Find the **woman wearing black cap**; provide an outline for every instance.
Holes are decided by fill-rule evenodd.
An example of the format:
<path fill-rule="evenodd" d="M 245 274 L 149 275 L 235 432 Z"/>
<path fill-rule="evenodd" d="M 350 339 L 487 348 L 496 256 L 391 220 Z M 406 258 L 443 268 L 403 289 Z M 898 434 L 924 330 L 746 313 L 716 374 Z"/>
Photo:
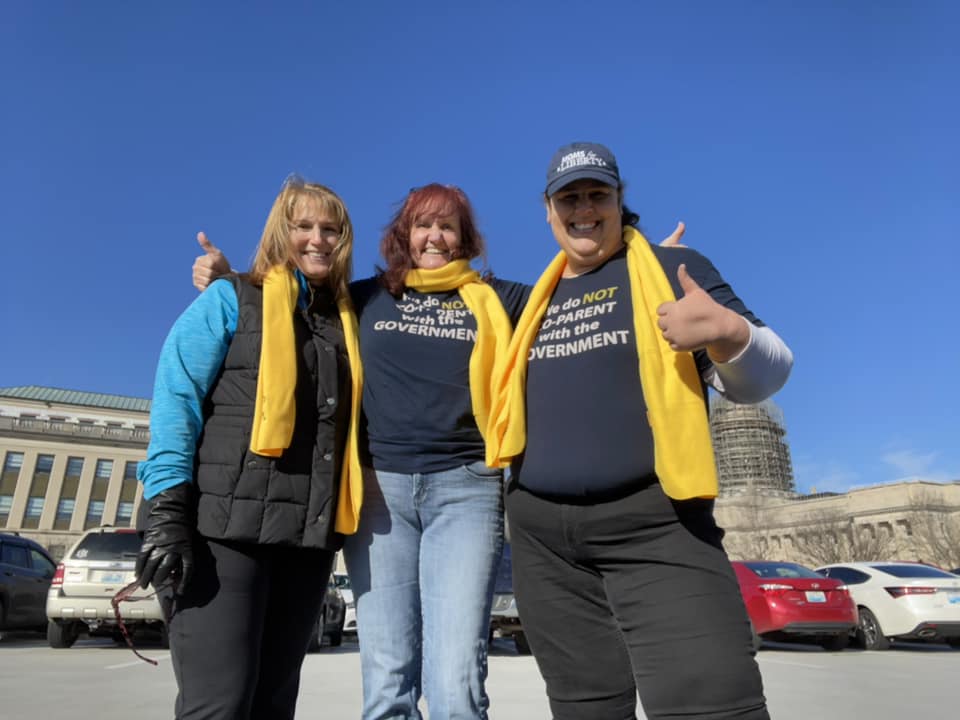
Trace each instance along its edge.
<path fill-rule="evenodd" d="M 638 690 L 647 718 L 768 718 L 760 674 L 754 657 L 747 616 L 712 513 L 718 487 L 708 425 L 706 391 L 709 384 L 736 402 L 758 402 L 775 393 L 787 379 L 793 359 L 783 342 L 747 309 L 706 258 L 692 250 L 652 246 L 634 226 L 638 218 L 624 206 L 621 180 L 614 155 L 601 144 L 577 143 L 559 149 L 548 168 L 545 195 L 548 220 L 561 251 L 537 282 L 513 336 L 486 438 L 489 464 L 513 465 L 506 503 L 512 536 L 515 592 L 526 634 L 545 680 L 554 718 L 634 719 Z"/>

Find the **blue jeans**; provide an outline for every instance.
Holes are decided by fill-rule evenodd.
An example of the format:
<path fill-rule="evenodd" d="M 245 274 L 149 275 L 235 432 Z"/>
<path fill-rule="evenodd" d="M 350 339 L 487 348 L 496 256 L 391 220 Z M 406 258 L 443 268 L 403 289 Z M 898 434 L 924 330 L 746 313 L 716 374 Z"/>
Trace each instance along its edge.
<path fill-rule="evenodd" d="M 355 598 L 363 685 L 363 720 L 422 718 L 417 706 L 421 693 L 425 696 L 431 720 L 487 718 L 488 698 L 484 686 L 487 670 L 487 649 L 492 595 L 503 542 L 502 473 L 479 462 L 437 473 L 405 474 L 367 470 L 364 474 L 364 501 L 357 533 L 346 538 L 344 554 Z"/>

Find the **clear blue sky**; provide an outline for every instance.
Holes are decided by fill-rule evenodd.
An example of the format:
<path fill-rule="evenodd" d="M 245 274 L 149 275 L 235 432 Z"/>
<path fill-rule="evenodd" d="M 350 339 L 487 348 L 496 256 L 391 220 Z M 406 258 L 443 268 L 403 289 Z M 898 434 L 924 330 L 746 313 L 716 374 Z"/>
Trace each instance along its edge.
<path fill-rule="evenodd" d="M 660 239 L 682 218 L 688 225 L 687 242 L 710 257 L 748 305 L 786 339 L 797 357 L 793 377 L 774 399 L 784 411 L 799 489 L 833 490 L 906 478 L 960 479 L 960 345 L 957 281 L 960 233 L 960 4 L 948 1 L 768 2 L 396 2 L 32 2 L 14 0 L 0 6 L 0 195 L 2 246 L 0 387 L 31 384 L 150 397 L 158 350 L 172 321 L 195 296 L 189 275 L 201 229 L 240 267 L 246 267 L 275 193 L 291 171 L 334 187 L 346 201 L 357 227 L 355 276 L 372 273 L 380 230 L 410 187 L 433 181 L 459 184 L 473 199 L 496 274 L 532 282 L 556 250 L 539 199 L 547 163 L 556 146 L 574 140 L 602 141 L 615 151 L 628 184 L 627 198 L 649 236 Z"/>

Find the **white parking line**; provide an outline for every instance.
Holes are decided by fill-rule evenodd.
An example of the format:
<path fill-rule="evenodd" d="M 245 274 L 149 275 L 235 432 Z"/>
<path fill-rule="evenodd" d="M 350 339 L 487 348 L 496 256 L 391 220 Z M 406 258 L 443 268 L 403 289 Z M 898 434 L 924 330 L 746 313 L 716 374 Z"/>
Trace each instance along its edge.
<path fill-rule="evenodd" d="M 104 669 L 111 670 L 140 665 L 148 665 L 142 660 L 137 659 L 129 662 L 107 666 Z M 155 655 L 147 656 L 154 660 L 160 661 L 170 659 L 170 654 L 168 653 L 163 655 Z"/>

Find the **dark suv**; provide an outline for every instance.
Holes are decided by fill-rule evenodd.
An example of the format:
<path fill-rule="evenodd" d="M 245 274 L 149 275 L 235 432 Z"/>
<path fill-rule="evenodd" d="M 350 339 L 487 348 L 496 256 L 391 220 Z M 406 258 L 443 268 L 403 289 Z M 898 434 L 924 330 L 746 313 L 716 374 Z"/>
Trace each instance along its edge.
<path fill-rule="evenodd" d="M 512 638 L 518 654 L 529 655 L 531 651 L 521 624 L 513 592 L 512 579 L 512 564 L 511 547 L 509 543 L 505 543 L 501 560 L 496 579 L 491 612 L 491 623 L 490 634 L 491 638 L 496 634 L 503 638 Z"/>
<path fill-rule="evenodd" d="M 18 629 L 43 630 L 46 625 L 45 605 L 48 591 L 56 566 L 47 551 L 38 543 L 16 534 L 0 533 L 0 631 Z"/>
<path fill-rule="evenodd" d="M 311 635 L 308 651 L 319 651 L 323 645 L 323 639 L 327 638 L 331 647 L 339 647 L 342 643 L 346 604 L 342 595 L 336 584 L 332 574 L 321 606 L 317 622 Z"/>

